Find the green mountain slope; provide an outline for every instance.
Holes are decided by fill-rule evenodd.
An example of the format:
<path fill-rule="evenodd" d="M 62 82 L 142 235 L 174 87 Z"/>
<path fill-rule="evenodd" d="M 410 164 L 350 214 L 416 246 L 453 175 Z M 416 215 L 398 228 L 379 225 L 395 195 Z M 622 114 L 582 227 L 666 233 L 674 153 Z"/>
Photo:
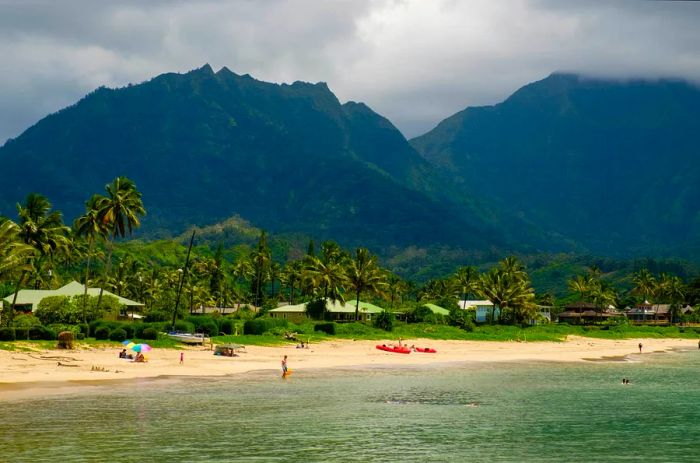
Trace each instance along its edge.
<path fill-rule="evenodd" d="M 564 74 L 554 74 L 543 80 L 523 87 L 502 103 L 493 106 L 468 108 L 446 119 L 430 132 L 411 141 L 412 146 L 445 175 L 452 175 L 471 195 L 494 202 L 502 209 L 544 229 L 570 238 L 591 252 L 612 255 L 670 255 L 700 258 L 700 148 L 697 141 L 700 130 L 700 89 L 681 81 L 605 81 Z"/>
<path fill-rule="evenodd" d="M 142 84 L 116 89 L 100 88 L 72 106 L 48 116 L 0 149 L 4 178 L 0 185 L 0 215 L 14 216 L 14 205 L 32 191 L 44 194 L 70 219 L 81 213 L 90 194 L 103 191 L 103 186 L 118 174 L 132 178 L 142 192 L 148 214 L 142 227 L 149 236 L 175 236 L 191 225 L 206 225 L 237 215 L 262 228 L 278 233 L 298 232 L 320 239 L 334 239 L 345 245 L 361 244 L 378 248 L 430 243 L 479 248 L 503 246 L 504 239 L 466 198 L 460 198 L 458 205 L 445 199 L 455 195 L 390 122 L 359 102 L 341 104 L 325 84 L 298 83 L 278 85 L 258 81 L 247 75 L 240 76 L 224 68 L 215 74 L 208 65 L 186 74 L 164 74 Z"/>

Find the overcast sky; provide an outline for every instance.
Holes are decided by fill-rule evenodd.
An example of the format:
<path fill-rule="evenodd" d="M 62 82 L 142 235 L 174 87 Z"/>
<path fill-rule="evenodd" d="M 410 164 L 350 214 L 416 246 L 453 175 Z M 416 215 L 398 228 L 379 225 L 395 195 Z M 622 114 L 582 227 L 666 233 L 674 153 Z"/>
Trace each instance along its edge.
<path fill-rule="evenodd" d="M 459 1 L 455 0 L 401 0 L 198 1 L 0 0 L 0 143 L 19 134 L 42 117 L 72 103 L 99 85 L 114 87 L 141 82 L 163 72 L 184 72 L 209 62 L 216 71 L 224 65 L 235 72 L 274 82 L 325 81 L 341 101 L 362 101 L 392 121 L 408 138 L 424 133 L 446 117 L 466 107 L 497 103 L 521 86 L 560 70 L 616 78 L 645 77 L 678 77 L 700 82 L 700 2 L 614 2 L 546 0 Z"/>

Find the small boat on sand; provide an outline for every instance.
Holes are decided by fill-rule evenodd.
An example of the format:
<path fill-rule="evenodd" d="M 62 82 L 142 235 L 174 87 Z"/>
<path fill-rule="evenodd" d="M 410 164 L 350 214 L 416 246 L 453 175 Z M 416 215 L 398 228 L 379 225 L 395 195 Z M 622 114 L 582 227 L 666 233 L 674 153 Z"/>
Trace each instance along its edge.
<path fill-rule="evenodd" d="M 406 354 L 410 354 L 411 350 L 408 347 L 400 346 L 375 345 L 377 349 L 389 352 L 396 353 Z"/>
<path fill-rule="evenodd" d="M 436 349 L 432 348 L 425 348 L 417 347 L 414 349 L 418 352 L 425 353 L 437 353 Z"/>
<path fill-rule="evenodd" d="M 185 333 L 172 331 L 168 332 L 168 336 L 172 339 L 186 344 L 202 344 L 211 340 L 201 333 Z"/>

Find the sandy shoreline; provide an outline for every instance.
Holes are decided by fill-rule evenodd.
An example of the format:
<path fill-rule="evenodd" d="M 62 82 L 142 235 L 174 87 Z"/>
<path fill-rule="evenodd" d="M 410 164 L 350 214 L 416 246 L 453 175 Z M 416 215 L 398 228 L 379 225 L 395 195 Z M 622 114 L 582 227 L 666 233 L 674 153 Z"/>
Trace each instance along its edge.
<path fill-rule="evenodd" d="M 119 348 L 79 350 L 54 350 L 30 352 L 0 351 L 0 399 L 30 398 L 87 386 L 108 385 L 112 382 L 126 379 L 192 376 L 196 377 L 238 375 L 261 370 L 279 370 L 282 356 L 288 355 L 290 368 L 300 375 L 303 370 L 346 367 L 415 366 L 457 362 L 510 362 L 533 361 L 574 362 L 609 360 L 628 358 L 638 360 L 652 352 L 663 352 L 675 349 L 697 349 L 697 341 L 690 339 L 639 339 L 609 340 L 575 337 L 570 337 L 566 342 L 509 342 L 409 340 L 409 344 L 434 347 L 438 350 L 437 354 L 412 353 L 408 355 L 388 353 L 376 349 L 375 345 L 394 341 L 357 341 L 347 340 L 329 341 L 313 345 L 308 349 L 297 349 L 293 346 L 273 347 L 249 346 L 237 358 L 214 356 L 212 351 L 202 347 L 185 347 L 181 350 L 167 349 L 156 349 L 148 354 L 148 363 L 136 363 L 118 358 Z M 179 364 L 180 352 L 184 352 L 184 363 Z M 643 343 L 643 354 L 639 355 L 638 345 Z"/>

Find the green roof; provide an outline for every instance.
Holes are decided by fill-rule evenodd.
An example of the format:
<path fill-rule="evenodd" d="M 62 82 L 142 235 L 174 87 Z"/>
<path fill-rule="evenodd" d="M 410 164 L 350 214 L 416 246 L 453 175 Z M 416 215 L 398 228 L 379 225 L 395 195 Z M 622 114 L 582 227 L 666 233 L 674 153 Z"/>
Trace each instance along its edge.
<path fill-rule="evenodd" d="M 424 304 L 422 305 L 427 307 L 435 314 L 445 315 L 449 315 L 450 311 L 446 309 L 437 305 L 428 303 L 429 304 Z"/>
<path fill-rule="evenodd" d="M 327 301 L 327 310 L 332 313 L 355 313 L 355 301 L 346 301 L 345 305 L 343 305 L 338 301 L 333 302 Z M 306 313 L 306 303 L 302 303 L 302 304 L 282 306 L 269 311 L 273 313 Z M 372 304 L 361 301 L 359 303 L 359 313 L 369 313 L 371 314 L 384 312 L 382 308 Z"/>
<path fill-rule="evenodd" d="M 18 292 L 17 299 L 15 305 L 31 305 L 34 311 L 42 299 L 51 296 L 68 296 L 83 295 L 85 290 L 85 285 L 72 280 L 71 282 L 55 290 L 39 290 L 23 289 Z M 144 304 L 116 295 L 104 289 L 103 294 L 117 298 L 120 305 L 127 306 L 143 306 Z M 100 288 L 88 288 L 88 296 L 98 296 L 100 292 Z M 14 293 L 2 299 L 9 304 L 12 304 Z"/>

